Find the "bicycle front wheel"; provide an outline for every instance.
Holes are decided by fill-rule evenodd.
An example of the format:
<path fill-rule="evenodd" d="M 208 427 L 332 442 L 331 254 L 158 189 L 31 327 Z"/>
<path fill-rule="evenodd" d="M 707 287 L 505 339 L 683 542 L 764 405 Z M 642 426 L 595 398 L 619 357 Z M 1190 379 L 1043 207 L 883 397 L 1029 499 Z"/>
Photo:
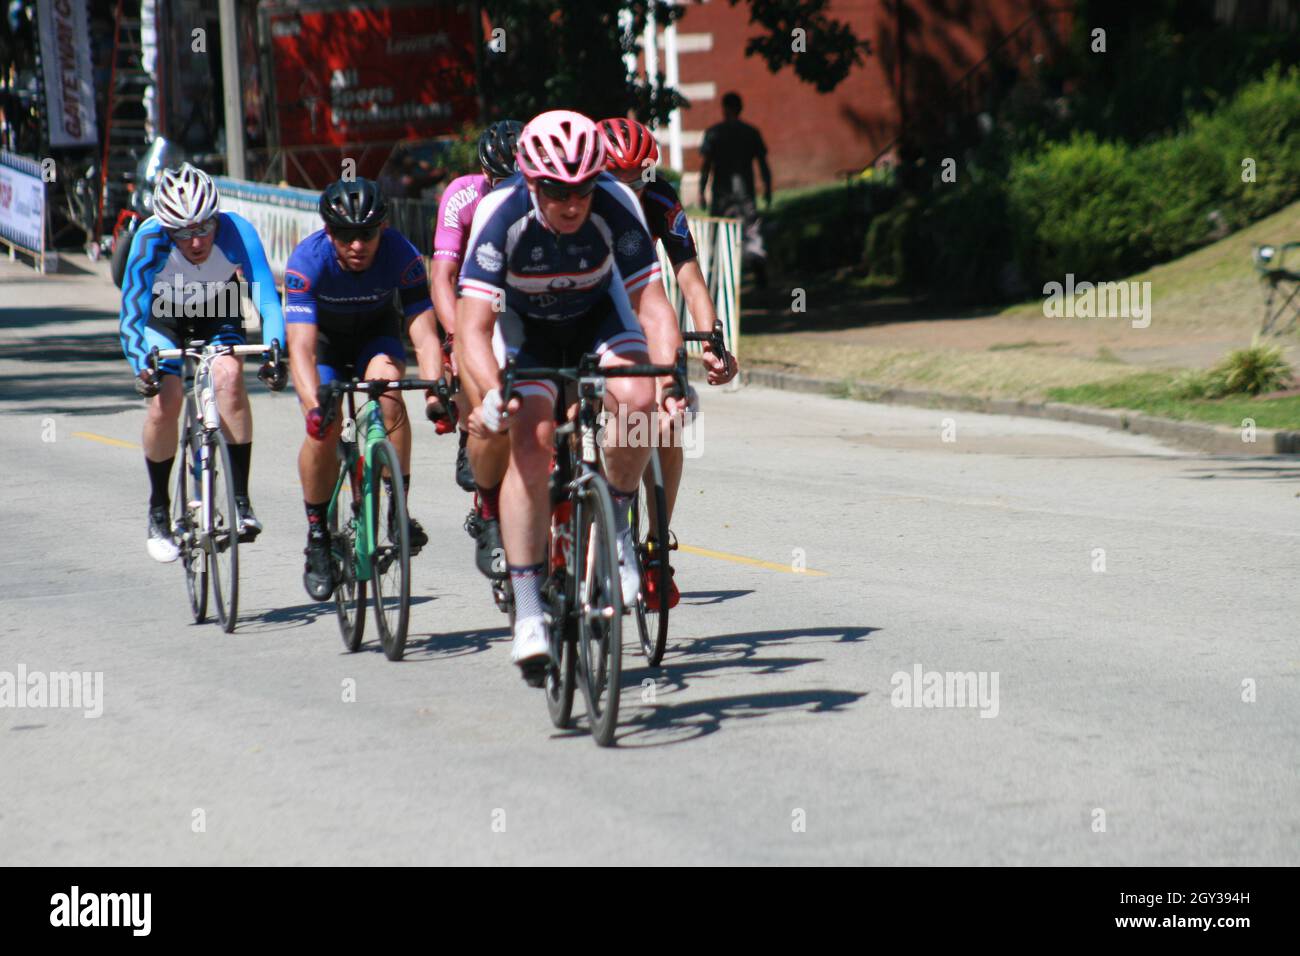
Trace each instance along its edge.
<path fill-rule="evenodd" d="M 356 568 L 356 538 L 357 524 L 364 516 L 360 479 L 355 467 L 351 467 L 337 498 L 329 527 L 338 584 L 335 590 L 334 597 L 342 641 L 349 652 L 357 652 L 362 641 L 365 626 L 366 582 L 358 578 Z"/>
<path fill-rule="evenodd" d="M 407 635 L 410 595 L 410 564 L 409 527 L 402 476 L 396 452 L 390 442 L 384 441 L 371 446 L 372 497 L 375 504 L 372 539 L 375 543 L 372 578 L 376 622 L 384 652 L 390 661 L 400 661 L 403 656 Z"/>
<path fill-rule="evenodd" d="M 207 467 L 202 476 L 210 505 L 210 519 L 206 528 L 213 597 L 219 622 L 226 633 L 233 632 L 237 619 L 238 597 L 238 513 L 236 505 L 232 466 L 225 436 L 217 430 L 208 438 L 209 452 Z"/>
<path fill-rule="evenodd" d="M 634 502 L 632 520 L 644 588 L 635 608 L 641 648 L 650 666 L 659 666 L 666 648 L 669 618 L 668 598 L 670 585 L 668 521 L 664 483 L 658 452 L 654 449 L 641 487 Z M 658 603 L 654 609 L 649 608 L 648 595 L 652 583 Z"/>
<path fill-rule="evenodd" d="M 574 509 L 574 554 L 576 585 L 576 611 L 578 618 L 578 645 L 583 687 L 592 734 L 598 746 L 607 746 L 612 743 L 617 722 L 621 684 L 622 602 L 613 505 L 605 479 L 594 474 L 582 484 Z"/>
<path fill-rule="evenodd" d="M 186 587 L 194 623 L 203 623 L 206 619 L 208 599 L 208 555 L 198 542 L 198 512 L 190 506 L 191 501 L 198 499 L 195 464 L 199 461 L 203 437 L 191 404 L 187 402 L 176 465 L 175 493 L 172 503 L 172 528 L 181 556 L 181 563 L 186 576 Z"/>

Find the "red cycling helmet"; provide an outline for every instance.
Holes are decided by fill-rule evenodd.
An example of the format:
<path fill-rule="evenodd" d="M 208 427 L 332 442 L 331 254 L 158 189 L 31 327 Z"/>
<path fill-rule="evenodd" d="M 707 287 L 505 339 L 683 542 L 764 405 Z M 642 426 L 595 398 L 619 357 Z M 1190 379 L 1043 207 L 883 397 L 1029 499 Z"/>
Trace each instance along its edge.
<path fill-rule="evenodd" d="M 612 172 L 638 172 L 657 163 L 659 158 L 659 150 L 653 133 L 639 122 L 620 117 L 601 121 L 598 127 L 605 145 L 606 169 Z"/>

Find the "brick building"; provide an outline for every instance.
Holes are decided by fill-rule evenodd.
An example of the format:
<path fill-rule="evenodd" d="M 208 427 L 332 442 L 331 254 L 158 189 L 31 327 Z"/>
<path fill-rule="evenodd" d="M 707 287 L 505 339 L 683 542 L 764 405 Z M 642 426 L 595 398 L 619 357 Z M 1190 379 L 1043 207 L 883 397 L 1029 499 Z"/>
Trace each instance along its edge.
<path fill-rule="evenodd" d="M 773 74 L 761 58 L 744 56 L 746 40 L 759 30 L 749 24 L 749 3 L 730 4 L 727 0 L 693 0 L 673 27 L 655 30 L 657 41 L 640 66 L 659 70 L 691 103 L 659 132 L 668 164 L 683 171 L 687 199 L 694 202 L 700 162 L 698 147 L 705 129 L 722 118 L 721 96 L 732 89 L 742 96 L 745 106 L 742 118 L 759 128 L 767 144 L 776 188 L 789 188 L 833 179 L 848 171 L 862 169 L 888 149 L 904 128 L 940 121 L 953 111 L 978 111 L 979 100 L 1000 71 L 1030 69 L 1035 57 L 1056 54 L 1071 28 L 1071 4 L 1029 0 L 990 0 L 977 4 L 955 4 L 938 0 L 831 0 L 827 15 L 845 22 L 870 45 L 870 52 L 834 91 L 824 95 L 799 80 L 789 68 Z"/>

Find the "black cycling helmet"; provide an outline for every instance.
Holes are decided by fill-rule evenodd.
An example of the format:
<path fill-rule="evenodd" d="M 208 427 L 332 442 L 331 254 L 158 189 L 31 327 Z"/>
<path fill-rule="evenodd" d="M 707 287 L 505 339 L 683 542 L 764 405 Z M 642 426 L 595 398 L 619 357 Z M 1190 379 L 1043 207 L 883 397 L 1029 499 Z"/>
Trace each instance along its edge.
<path fill-rule="evenodd" d="M 515 156 L 518 137 L 524 125 L 514 120 L 502 120 L 488 126 L 480 136 L 478 143 L 479 162 L 486 174 L 495 179 L 506 178 L 517 173 Z"/>
<path fill-rule="evenodd" d="M 364 178 L 357 178 L 351 181 L 340 180 L 331 184 L 322 192 L 319 203 L 319 211 L 326 224 L 334 228 L 368 228 L 379 224 L 385 219 L 387 212 L 386 202 L 380 188 L 374 181 Z"/>

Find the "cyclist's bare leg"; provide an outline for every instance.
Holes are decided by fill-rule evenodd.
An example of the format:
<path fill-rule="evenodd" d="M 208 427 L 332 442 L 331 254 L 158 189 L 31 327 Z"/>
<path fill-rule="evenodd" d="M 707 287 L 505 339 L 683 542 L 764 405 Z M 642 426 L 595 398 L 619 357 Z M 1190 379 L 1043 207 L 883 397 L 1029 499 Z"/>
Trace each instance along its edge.
<path fill-rule="evenodd" d="M 659 457 L 663 476 L 668 522 L 670 526 L 683 471 L 684 453 L 680 445 L 673 443 L 670 435 L 664 434 L 659 450 Z M 646 499 L 650 516 L 655 519 L 655 500 L 653 494 L 647 494 Z M 648 491 L 653 487 L 652 473 L 647 469 L 645 477 L 645 485 Z"/>
<path fill-rule="evenodd" d="M 233 444 L 244 444 L 252 441 L 253 425 L 247 392 L 244 385 L 242 359 L 227 355 L 218 357 L 212 364 L 213 383 L 224 432 L 229 442 Z"/>
<path fill-rule="evenodd" d="M 336 449 L 342 424 L 336 419 L 322 440 L 317 440 L 308 436 L 304 440 L 299 453 L 298 465 L 304 500 L 308 502 L 326 502 L 331 498 L 339 468 L 339 462 Z"/>
<path fill-rule="evenodd" d="M 605 449 L 606 479 L 617 490 L 632 491 L 637 487 L 648 463 L 655 424 L 653 418 L 655 387 L 653 380 L 645 378 L 609 378 L 606 387 L 606 406 L 616 418 L 606 426 L 607 431 L 612 428 L 615 439 Z M 601 363 L 603 367 L 648 363 L 648 356 L 642 352 L 621 355 L 605 354 Z M 625 442 L 618 440 L 618 436 L 627 436 L 629 440 Z"/>
<path fill-rule="evenodd" d="M 544 562 L 549 520 L 548 478 L 553 452 L 553 404 L 548 396 L 526 395 L 508 431 L 510 453 L 500 496 L 501 530 L 508 564 L 518 568 Z"/>
<path fill-rule="evenodd" d="M 504 434 L 481 438 L 471 433 L 467 446 L 469 463 L 478 487 L 490 489 L 502 484 L 510 458 L 510 442 L 508 436 Z M 478 408 L 482 402 L 483 392 L 463 367 L 459 377 L 465 401 L 457 402 L 462 414 L 462 424 L 468 419 L 470 410 Z"/>
<path fill-rule="evenodd" d="M 184 394 L 181 379 L 175 375 L 163 374 L 161 378 L 161 388 L 159 393 L 148 401 L 142 436 L 142 445 L 147 459 L 156 462 L 166 461 L 176 454 L 179 435 L 178 419 L 181 411 Z"/>
<path fill-rule="evenodd" d="M 411 441 L 411 431 L 408 417 L 405 412 L 402 392 L 386 393 L 380 402 L 389 436 L 389 440 L 394 446 L 404 475 L 410 475 Z M 405 364 L 394 360 L 389 356 L 381 354 L 371 359 L 366 368 L 364 378 L 368 380 L 398 380 L 405 374 Z"/>

